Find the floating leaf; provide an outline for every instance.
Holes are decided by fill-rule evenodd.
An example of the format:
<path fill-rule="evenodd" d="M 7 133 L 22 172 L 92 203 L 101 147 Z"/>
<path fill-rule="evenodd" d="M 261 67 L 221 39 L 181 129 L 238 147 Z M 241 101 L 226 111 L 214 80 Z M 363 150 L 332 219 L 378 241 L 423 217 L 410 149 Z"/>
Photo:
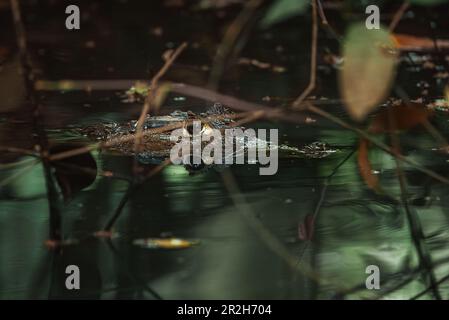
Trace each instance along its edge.
<path fill-rule="evenodd" d="M 278 0 L 273 3 L 260 23 L 263 28 L 267 28 L 275 24 L 293 17 L 300 14 L 304 11 L 306 7 L 309 2 L 305 0 Z"/>
<path fill-rule="evenodd" d="M 389 33 L 383 29 L 375 30 L 368 30 L 364 24 L 355 24 L 350 29 L 345 38 L 343 49 L 344 63 L 339 73 L 339 78 L 340 90 L 342 95 L 348 112 L 353 119 L 360 121 L 380 103 L 384 100 L 388 93 L 392 83 L 395 72 L 396 58 L 397 56 Z"/>
<path fill-rule="evenodd" d="M 200 243 L 196 240 L 190 240 L 175 238 L 146 238 L 144 239 L 135 239 L 132 244 L 142 247 L 152 249 L 183 249 L 191 247 Z"/>

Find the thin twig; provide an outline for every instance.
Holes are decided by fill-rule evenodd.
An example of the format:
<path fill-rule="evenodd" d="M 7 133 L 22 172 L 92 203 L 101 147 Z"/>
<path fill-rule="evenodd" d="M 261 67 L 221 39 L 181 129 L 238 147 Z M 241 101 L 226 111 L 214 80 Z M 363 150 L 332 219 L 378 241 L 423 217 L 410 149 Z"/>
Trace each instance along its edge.
<path fill-rule="evenodd" d="M 407 0 L 405 1 L 404 1 L 400 7 L 394 15 L 392 21 L 390 22 L 389 29 L 390 33 L 393 33 L 398 24 L 403 16 L 406 10 L 409 8 L 410 4 Z"/>
<path fill-rule="evenodd" d="M 441 296 L 438 289 L 432 263 L 430 254 L 426 246 L 424 238 L 424 234 L 419 217 L 413 209 L 409 206 L 407 186 L 407 181 L 403 171 L 402 164 L 398 159 L 398 157 L 395 157 L 397 175 L 400 187 L 401 197 L 402 203 L 408 220 L 411 237 L 416 249 L 420 263 L 428 278 L 429 279 L 433 294 L 436 299 L 441 300 Z M 400 145 L 398 137 L 396 133 L 395 122 L 394 115 L 392 109 L 388 109 L 388 117 L 390 132 L 390 138 L 394 149 L 397 154 L 400 154 Z"/>
<path fill-rule="evenodd" d="M 238 127 L 243 125 L 247 123 L 255 121 L 263 117 L 265 113 L 263 112 L 265 111 L 254 111 L 256 112 L 251 112 L 248 116 L 241 119 L 232 123 L 231 126 L 234 127 Z"/>
<path fill-rule="evenodd" d="M 216 89 L 219 83 L 221 77 L 225 68 L 226 62 L 232 51 L 238 38 L 241 33 L 243 29 L 250 20 L 254 14 L 256 10 L 263 2 L 263 0 L 249 0 L 245 5 L 243 9 L 236 18 L 227 29 L 222 41 L 218 47 L 213 63 L 213 67 L 210 75 L 209 84 L 210 88 Z"/>
<path fill-rule="evenodd" d="M 329 180 L 328 182 L 326 179 L 321 189 L 320 197 L 315 207 L 315 209 L 313 213 L 312 220 L 313 221 L 315 222 L 318 215 L 321 209 L 325 196 L 327 189 Z M 299 255 L 299 256 L 297 264 L 301 263 L 305 253 L 312 242 L 309 238 L 304 245 Z"/>
<path fill-rule="evenodd" d="M 318 14 L 320 16 L 322 25 L 326 28 L 335 39 L 339 41 L 341 40 L 341 37 L 329 23 L 327 17 L 326 17 L 324 9 L 322 5 L 321 0 L 317 0 L 317 4 Z"/>
<path fill-rule="evenodd" d="M 416 300 L 425 294 L 433 289 L 433 287 L 432 285 L 430 286 L 424 290 L 417 294 L 411 298 L 409 299 L 412 300 Z M 447 275 L 436 282 L 435 285 L 439 286 L 439 285 L 448 280 L 449 280 L 449 275 Z"/>
<path fill-rule="evenodd" d="M 427 120 L 423 122 L 423 125 L 425 128 L 436 141 L 441 145 L 440 147 L 444 149 L 445 149 L 449 148 L 449 145 L 447 140 L 435 127 L 430 121 Z"/>
<path fill-rule="evenodd" d="M 33 162 L 21 168 L 9 176 L 2 180 L 0 180 L 0 187 L 5 187 L 3 186 L 7 185 L 13 181 L 15 181 L 20 177 L 35 167 L 39 162 L 38 160 L 34 160 Z"/>
<path fill-rule="evenodd" d="M 335 167 L 331 173 L 325 180 L 322 187 L 319 200 L 316 205 L 315 208 L 312 219 L 315 222 L 323 204 L 327 190 L 328 186 L 330 183 L 333 176 L 337 173 L 339 168 L 355 153 L 355 149 L 347 154 L 344 159 Z M 309 246 L 311 242 L 311 239 L 306 242 L 306 243 L 301 251 L 299 255 L 298 264 L 300 264 L 305 253 Z"/>
<path fill-rule="evenodd" d="M 23 166 L 35 161 L 37 160 L 34 158 L 26 158 L 26 159 L 13 162 L 4 163 L 0 163 L 0 170 L 15 168 Z"/>
<path fill-rule="evenodd" d="M 77 165 L 75 164 L 66 162 L 58 161 L 57 163 L 53 163 L 55 167 L 60 167 L 86 174 L 94 177 L 98 175 L 107 178 L 114 178 L 120 180 L 126 181 L 130 183 L 132 182 L 132 179 L 124 175 L 109 171 L 103 171 L 90 168 L 91 167 Z"/>
<path fill-rule="evenodd" d="M 125 269 L 128 276 L 136 285 L 137 286 L 142 288 L 146 291 L 150 293 L 156 300 L 163 300 L 163 299 L 153 288 L 146 284 L 144 280 L 139 278 L 131 272 L 129 263 L 128 259 L 122 259 L 121 255 L 110 239 L 108 239 L 107 242 L 108 246 L 113 253 L 117 256 L 119 262 L 125 264 Z"/>
<path fill-rule="evenodd" d="M 138 79 L 91 79 L 87 80 L 77 79 L 62 79 L 57 81 L 45 80 L 36 80 L 34 86 L 35 90 L 40 91 L 102 91 L 127 90 L 131 87 L 135 85 L 136 83 L 149 84 L 148 80 Z"/>
<path fill-rule="evenodd" d="M 110 219 L 108 220 L 103 229 L 103 231 L 111 231 L 116 221 L 117 221 L 121 214 L 125 206 L 136 187 L 136 184 L 132 183 L 130 183 L 127 188 L 118 205 L 115 209 L 114 213 Z"/>
<path fill-rule="evenodd" d="M 163 66 L 158 72 L 151 80 L 150 89 L 147 95 L 139 117 L 136 127 L 136 138 L 135 142 L 136 148 L 141 144 L 140 136 L 142 131 L 145 118 L 149 111 L 151 105 L 156 95 L 158 83 L 160 79 L 167 71 L 173 63 L 181 53 L 187 46 L 187 42 L 184 42 L 174 51 L 166 61 Z"/>
<path fill-rule="evenodd" d="M 382 290 L 382 295 L 380 295 L 375 299 L 380 299 L 385 296 L 403 287 L 412 281 L 418 274 L 422 273 L 422 266 L 418 266 L 407 273 L 407 275 L 398 280 L 397 274 L 390 274 L 385 276 L 382 281 L 384 283 L 391 281 L 400 282 L 395 284 L 389 288 Z M 366 290 L 366 286 L 365 282 L 362 283 L 351 288 L 346 291 L 343 296 L 355 293 L 362 290 Z M 445 257 L 440 259 L 436 259 L 433 263 L 433 266 L 436 267 L 449 262 L 449 257 Z M 443 279 L 440 279 L 436 284 L 441 284 Z M 431 290 L 430 286 L 426 291 Z M 416 296 L 413 298 L 417 298 Z"/>
<path fill-rule="evenodd" d="M 306 118 L 303 114 L 292 114 L 291 112 L 287 113 L 286 111 L 279 108 L 273 108 L 255 103 L 246 101 L 227 95 L 219 93 L 215 91 L 183 83 L 169 83 L 169 89 L 170 91 L 195 97 L 214 102 L 219 102 L 235 110 L 246 111 L 264 111 L 264 116 L 268 119 L 273 119 L 273 118 L 296 123 L 304 123 Z"/>
<path fill-rule="evenodd" d="M 39 152 L 33 151 L 35 150 L 30 150 L 14 147 L 6 147 L 0 146 L 0 152 L 11 153 L 23 155 L 35 156 L 39 157 L 40 156 Z"/>

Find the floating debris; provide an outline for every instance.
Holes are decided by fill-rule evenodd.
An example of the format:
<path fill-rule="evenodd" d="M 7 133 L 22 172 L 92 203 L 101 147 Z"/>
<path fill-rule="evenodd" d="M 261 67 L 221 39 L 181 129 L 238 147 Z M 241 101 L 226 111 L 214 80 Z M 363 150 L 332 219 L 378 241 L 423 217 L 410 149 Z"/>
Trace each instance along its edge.
<path fill-rule="evenodd" d="M 199 240 L 189 240 L 177 238 L 147 238 L 143 239 L 134 239 L 133 244 L 144 248 L 155 249 L 182 249 L 189 248 L 195 245 L 199 244 Z"/>
<path fill-rule="evenodd" d="M 307 124 L 315 123 L 316 121 L 316 119 L 310 117 L 306 117 L 305 122 Z"/>
<path fill-rule="evenodd" d="M 49 249 L 53 250 L 57 248 L 65 246 L 69 246 L 79 244 L 79 240 L 77 239 L 56 240 L 49 239 L 44 242 L 45 246 Z"/>
<path fill-rule="evenodd" d="M 126 103 L 130 103 L 143 102 L 149 91 L 150 90 L 149 85 L 144 82 L 137 81 L 130 89 L 125 92 L 122 102 Z"/>
<path fill-rule="evenodd" d="M 429 109 L 431 109 L 444 112 L 448 112 L 449 110 L 449 101 L 445 99 L 438 99 L 426 105 Z"/>
<path fill-rule="evenodd" d="M 439 72 L 435 74 L 434 75 L 433 77 L 437 79 L 448 79 L 449 77 L 449 72 Z"/>
<path fill-rule="evenodd" d="M 444 147 L 433 148 L 430 150 L 444 154 L 449 154 L 449 147 L 447 146 L 442 146 Z M 449 162 L 449 160 L 445 160 L 448 162 Z"/>
<path fill-rule="evenodd" d="M 286 68 L 282 66 L 271 64 L 266 62 L 262 62 L 258 60 L 243 57 L 238 60 L 238 64 L 241 65 L 250 65 L 256 67 L 260 69 L 270 70 L 273 72 L 278 73 L 282 73 L 286 71 Z"/>

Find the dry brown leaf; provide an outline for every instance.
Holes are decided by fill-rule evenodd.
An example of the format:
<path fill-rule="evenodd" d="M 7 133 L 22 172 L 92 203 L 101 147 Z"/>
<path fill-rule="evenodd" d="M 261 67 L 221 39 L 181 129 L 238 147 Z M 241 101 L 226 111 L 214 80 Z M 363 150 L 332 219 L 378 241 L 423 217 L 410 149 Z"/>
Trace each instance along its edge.
<path fill-rule="evenodd" d="M 403 103 L 396 106 L 391 106 L 378 113 L 373 120 L 368 130 L 371 133 L 382 133 L 391 132 L 397 130 L 403 131 L 408 130 L 425 123 L 432 114 L 432 111 L 425 107 L 423 104 L 411 102 L 407 104 Z M 390 115 L 393 119 L 389 120 Z"/>
<path fill-rule="evenodd" d="M 449 49 L 449 40 L 438 39 L 434 40 L 430 38 L 424 37 L 419 37 L 411 35 L 401 34 L 392 34 L 392 39 L 396 48 L 400 50 L 407 51 L 432 51 L 437 49 Z"/>
<path fill-rule="evenodd" d="M 407 104 L 403 103 L 389 107 L 383 110 L 376 115 L 367 131 L 373 134 L 378 134 L 392 132 L 398 130 L 402 131 L 411 129 L 419 125 L 424 125 L 432 114 L 432 111 L 425 107 L 423 104 L 411 102 Z M 380 192 L 381 190 L 378 177 L 374 174 L 369 158 L 369 151 L 370 143 L 366 138 L 361 138 L 359 143 L 358 156 L 358 164 L 360 175 L 368 187 L 376 192 Z"/>
<path fill-rule="evenodd" d="M 358 155 L 357 160 L 360 174 L 366 185 L 371 189 L 377 192 L 380 192 L 379 181 L 378 177 L 374 174 L 369 159 L 369 154 L 368 154 L 370 143 L 367 139 L 361 138 L 359 144 Z"/>

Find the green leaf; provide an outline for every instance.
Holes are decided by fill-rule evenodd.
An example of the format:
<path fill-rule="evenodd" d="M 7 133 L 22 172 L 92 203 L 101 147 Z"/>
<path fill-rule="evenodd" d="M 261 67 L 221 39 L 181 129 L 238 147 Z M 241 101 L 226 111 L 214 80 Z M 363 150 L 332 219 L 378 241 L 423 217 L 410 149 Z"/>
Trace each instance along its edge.
<path fill-rule="evenodd" d="M 262 28 L 267 28 L 275 24 L 288 19 L 294 16 L 301 14 L 305 9 L 309 1 L 305 0 L 278 0 L 273 3 L 266 14 L 262 20 L 260 24 Z"/>
<path fill-rule="evenodd" d="M 361 121 L 386 98 L 391 87 L 395 73 L 397 56 L 389 32 L 383 29 L 375 30 L 368 30 L 363 22 L 351 26 L 343 42 L 343 53 L 344 63 L 342 68 L 339 73 L 339 86 L 347 111 L 354 120 Z"/>

